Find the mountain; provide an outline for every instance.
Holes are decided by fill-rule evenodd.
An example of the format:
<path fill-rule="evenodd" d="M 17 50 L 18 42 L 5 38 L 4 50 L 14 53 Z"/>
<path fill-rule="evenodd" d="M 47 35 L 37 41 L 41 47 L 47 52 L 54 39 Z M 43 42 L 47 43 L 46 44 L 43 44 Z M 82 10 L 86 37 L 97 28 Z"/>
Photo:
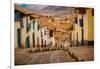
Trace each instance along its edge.
<path fill-rule="evenodd" d="M 46 6 L 48 7 L 44 7 L 42 10 L 48 11 L 48 13 L 51 13 L 55 15 L 69 15 L 74 13 L 74 8 L 70 7 L 62 6 Z"/>
<path fill-rule="evenodd" d="M 31 5 L 27 7 L 28 10 L 35 11 L 41 11 L 41 9 L 45 7 L 45 5 L 41 5 L 29 4 Z"/>
<path fill-rule="evenodd" d="M 47 10 L 58 11 L 65 11 L 69 10 L 73 10 L 75 9 L 71 7 L 61 6 L 46 6 L 48 7 L 44 7 L 43 10 Z"/>

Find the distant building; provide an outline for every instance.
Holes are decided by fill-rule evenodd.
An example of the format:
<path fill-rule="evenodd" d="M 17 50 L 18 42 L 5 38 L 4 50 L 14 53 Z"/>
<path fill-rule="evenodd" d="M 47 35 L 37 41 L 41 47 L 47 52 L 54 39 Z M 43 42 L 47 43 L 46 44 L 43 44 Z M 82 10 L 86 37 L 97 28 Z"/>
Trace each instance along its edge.
<path fill-rule="evenodd" d="M 62 33 L 60 29 L 56 29 L 55 32 L 55 46 L 58 48 L 60 48 L 62 43 L 61 42 Z"/>
<path fill-rule="evenodd" d="M 48 31 L 47 27 L 42 27 L 41 30 L 41 46 L 44 47 L 49 46 L 49 29 Z"/>
<path fill-rule="evenodd" d="M 71 46 L 70 34 L 69 31 L 62 31 L 62 39 L 61 37 L 62 42 L 60 43 L 62 43 L 62 47 L 66 48 Z"/>
<path fill-rule="evenodd" d="M 43 35 L 42 35 L 43 36 L 41 41 L 43 40 L 43 42 L 46 42 L 47 45 L 51 47 L 54 47 L 55 46 L 55 39 L 54 36 L 56 35 L 54 34 L 54 28 L 55 28 L 53 24 L 54 24 L 53 20 L 51 19 L 51 17 L 48 16 L 45 16 L 39 19 L 41 19 L 41 32 Z M 46 36 L 44 35 L 46 31 Z M 48 38 L 48 39 L 45 39 L 45 38 Z M 43 32 L 45 30 L 45 32 Z M 46 40 L 46 41 L 44 41 L 44 40 Z M 44 39 L 43 38 L 44 38 Z"/>
<path fill-rule="evenodd" d="M 55 34 L 55 45 L 59 48 L 63 47 L 67 47 L 70 46 L 70 36 L 69 31 L 67 31 L 63 29 L 56 29 Z"/>
<path fill-rule="evenodd" d="M 51 47 L 54 47 L 55 45 L 55 41 L 54 34 L 55 36 L 54 31 L 55 30 L 50 29 L 52 30 L 49 30 L 49 42 Z"/>

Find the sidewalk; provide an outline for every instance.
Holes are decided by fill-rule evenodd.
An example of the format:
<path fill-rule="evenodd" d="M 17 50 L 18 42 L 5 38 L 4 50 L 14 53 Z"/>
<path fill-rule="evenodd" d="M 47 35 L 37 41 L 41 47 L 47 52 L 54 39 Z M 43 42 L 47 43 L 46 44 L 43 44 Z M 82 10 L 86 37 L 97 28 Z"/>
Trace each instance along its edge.
<path fill-rule="evenodd" d="M 78 57 L 79 61 L 93 61 L 94 59 L 94 47 L 92 46 L 80 46 L 78 47 L 69 47 L 70 52 L 74 54 L 74 55 Z"/>

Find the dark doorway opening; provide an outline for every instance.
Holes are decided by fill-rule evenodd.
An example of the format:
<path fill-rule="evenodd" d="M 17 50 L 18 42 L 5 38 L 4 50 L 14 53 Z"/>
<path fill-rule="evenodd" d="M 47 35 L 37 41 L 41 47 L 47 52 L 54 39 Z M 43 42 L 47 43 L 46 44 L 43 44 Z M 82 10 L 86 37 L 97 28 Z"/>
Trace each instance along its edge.
<path fill-rule="evenodd" d="M 33 47 L 35 47 L 35 35 L 33 33 Z"/>
<path fill-rule="evenodd" d="M 26 39 L 26 48 L 29 48 L 29 35 Z"/>
<path fill-rule="evenodd" d="M 41 39 L 42 45 L 43 48 L 43 39 Z"/>
<path fill-rule="evenodd" d="M 46 39 L 45 41 L 45 48 L 46 46 Z"/>
<path fill-rule="evenodd" d="M 17 41 L 19 49 L 21 46 L 21 40 L 20 37 L 21 39 L 20 34 L 20 29 L 17 29 Z"/>
<path fill-rule="evenodd" d="M 53 30 L 50 30 L 50 35 L 49 33 L 50 37 L 53 37 Z"/>
<path fill-rule="evenodd" d="M 77 34 L 77 47 L 78 45 L 78 32 Z"/>
<path fill-rule="evenodd" d="M 82 42 L 81 42 L 83 46 L 84 36 L 84 31 L 82 26 Z"/>

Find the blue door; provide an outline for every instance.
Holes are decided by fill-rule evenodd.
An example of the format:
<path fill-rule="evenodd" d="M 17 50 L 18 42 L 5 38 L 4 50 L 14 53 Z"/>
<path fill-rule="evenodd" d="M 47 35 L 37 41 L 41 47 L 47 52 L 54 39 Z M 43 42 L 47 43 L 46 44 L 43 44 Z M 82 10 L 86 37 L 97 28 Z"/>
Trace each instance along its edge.
<path fill-rule="evenodd" d="M 27 37 L 26 40 L 26 48 L 29 48 L 29 37 Z"/>

